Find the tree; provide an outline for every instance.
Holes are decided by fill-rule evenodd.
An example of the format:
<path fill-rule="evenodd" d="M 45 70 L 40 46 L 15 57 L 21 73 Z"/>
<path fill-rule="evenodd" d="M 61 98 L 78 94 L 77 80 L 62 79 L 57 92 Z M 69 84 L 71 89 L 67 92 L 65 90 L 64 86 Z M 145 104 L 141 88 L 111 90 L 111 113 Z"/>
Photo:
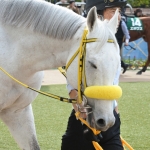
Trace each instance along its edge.
<path fill-rule="evenodd" d="M 128 0 L 128 3 L 131 4 L 132 7 L 150 7 L 150 0 Z"/>
<path fill-rule="evenodd" d="M 55 0 L 46 0 L 46 1 L 54 3 Z M 81 2 L 85 0 L 83 0 L 76 0 L 76 2 Z M 60 0 L 56 0 L 58 1 Z M 66 0 L 68 1 L 70 0 Z"/>

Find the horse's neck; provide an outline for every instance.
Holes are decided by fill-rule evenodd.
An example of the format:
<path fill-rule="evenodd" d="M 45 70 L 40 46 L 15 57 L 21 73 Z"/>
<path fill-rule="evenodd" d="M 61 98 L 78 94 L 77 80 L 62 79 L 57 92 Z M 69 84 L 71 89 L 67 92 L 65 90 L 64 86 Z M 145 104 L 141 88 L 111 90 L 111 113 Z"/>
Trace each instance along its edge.
<path fill-rule="evenodd" d="M 143 32 L 137 31 L 131 31 L 133 30 L 129 31 L 130 33 L 130 42 L 134 41 L 142 37 L 143 36 Z"/>
<path fill-rule="evenodd" d="M 83 25 L 77 32 L 71 40 L 63 40 L 52 38 L 47 37 L 38 33 L 34 33 L 34 34 L 30 31 L 19 29 L 12 31 L 10 31 L 9 36 L 9 38 L 11 38 L 13 46 L 13 53 L 15 58 L 12 63 L 15 63 L 15 61 L 19 62 L 23 62 L 24 63 L 20 63 L 20 68 L 22 68 L 26 69 L 26 71 L 29 69 L 35 72 L 48 69 L 55 68 L 59 66 L 65 65 L 70 52 L 73 53 L 78 49 L 79 43 L 81 39 L 81 35 L 83 31 L 83 29 L 85 25 Z"/>
<path fill-rule="evenodd" d="M 137 39 L 142 38 L 147 42 L 149 37 L 148 38 L 149 34 L 147 34 L 149 29 L 149 23 L 150 25 L 149 21 L 150 23 L 150 17 L 141 17 L 140 20 L 141 20 L 143 24 L 144 30 L 140 31 L 138 31 L 130 30 L 130 35 L 131 39 L 130 37 L 130 42 L 137 40 Z"/>

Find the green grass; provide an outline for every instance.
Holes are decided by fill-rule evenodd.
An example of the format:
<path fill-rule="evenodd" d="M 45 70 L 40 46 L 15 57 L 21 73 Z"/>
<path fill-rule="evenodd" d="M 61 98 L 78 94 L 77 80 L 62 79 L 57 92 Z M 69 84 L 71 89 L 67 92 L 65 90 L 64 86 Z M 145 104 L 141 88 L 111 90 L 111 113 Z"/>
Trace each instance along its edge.
<path fill-rule="evenodd" d="M 121 116 L 121 123 L 122 121 L 121 127 L 121 131 L 123 138 L 129 142 L 133 147 L 136 150 L 150 150 L 150 82 L 146 82 L 142 83 L 122 83 L 120 84 L 123 90 L 123 95 L 119 102 L 119 108 Z"/>
<path fill-rule="evenodd" d="M 123 90 L 123 95 L 119 102 L 119 108 L 121 116 L 121 134 L 126 141 L 136 150 L 150 150 L 150 137 L 149 139 L 150 133 L 150 96 L 149 92 L 150 87 L 150 83 L 143 82 L 141 83 L 121 83 L 120 85 Z M 37 135 L 41 150 L 60 150 L 61 141 L 61 137 L 65 131 L 68 118 L 72 108 L 71 104 L 61 102 L 42 95 L 39 95 L 33 103 L 33 108 L 35 119 Z M 0 121 L 0 150 L 19 150 L 19 149 L 14 141 L 5 125 Z M 66 97 L 68 96 L 65 85 L 53 85 L 51 86 L 43 86 L 41 90 L 50 92 Z"/>

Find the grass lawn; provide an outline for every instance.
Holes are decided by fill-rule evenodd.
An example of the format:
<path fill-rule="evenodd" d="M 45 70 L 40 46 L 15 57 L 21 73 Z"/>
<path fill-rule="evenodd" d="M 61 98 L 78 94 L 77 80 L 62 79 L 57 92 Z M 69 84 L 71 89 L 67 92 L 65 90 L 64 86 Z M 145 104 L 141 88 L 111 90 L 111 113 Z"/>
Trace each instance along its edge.
<path fill-rule="evenodd" d="M 123 95 L 119 102 L 119 108 L 121 116 L 121 134 L 124 139 L 136 150 L 150 150 L 150 111 L 150 96 L 149 92 L 150 87 L 150 83 L 144 82 L 139 83 L 121 83 L 120 85 L 123 90 Z M 38 139 L 41 149 L 42 150 L 60 150 L 61 141 L 61 137 L 65 131 L 68 118 L 72 108 L 70 104 L 58 101 L 42 95 L 39 95 L 33 103 L 33 108 L 35 119 L 37 134 Z M 19 149 L 14 141 L 5 125 L 0 121 L 0 150 L 19 150 Z M 41 90 L 44 91 L 51 92 L 58 95 L 68 97 L 65 85 L 53 85 L 51 86 L 43 86 Z"/>

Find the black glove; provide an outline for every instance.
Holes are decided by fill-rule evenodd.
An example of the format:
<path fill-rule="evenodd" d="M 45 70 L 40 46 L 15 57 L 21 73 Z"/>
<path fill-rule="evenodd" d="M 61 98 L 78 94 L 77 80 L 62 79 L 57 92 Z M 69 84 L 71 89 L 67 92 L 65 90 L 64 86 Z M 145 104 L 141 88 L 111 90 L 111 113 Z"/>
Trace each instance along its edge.
<path fill-rule="evenodd" d="M 97 135 L 94 135 L 93 131 L 87 127 L 88 126 L 83 125 L 83 130 L 84 128 L 83 133 L 84 137 L 89 141 L 93 142 L 92 141 L 98 142 L 103 138 L 101 134 L 101 133 Z"/>

